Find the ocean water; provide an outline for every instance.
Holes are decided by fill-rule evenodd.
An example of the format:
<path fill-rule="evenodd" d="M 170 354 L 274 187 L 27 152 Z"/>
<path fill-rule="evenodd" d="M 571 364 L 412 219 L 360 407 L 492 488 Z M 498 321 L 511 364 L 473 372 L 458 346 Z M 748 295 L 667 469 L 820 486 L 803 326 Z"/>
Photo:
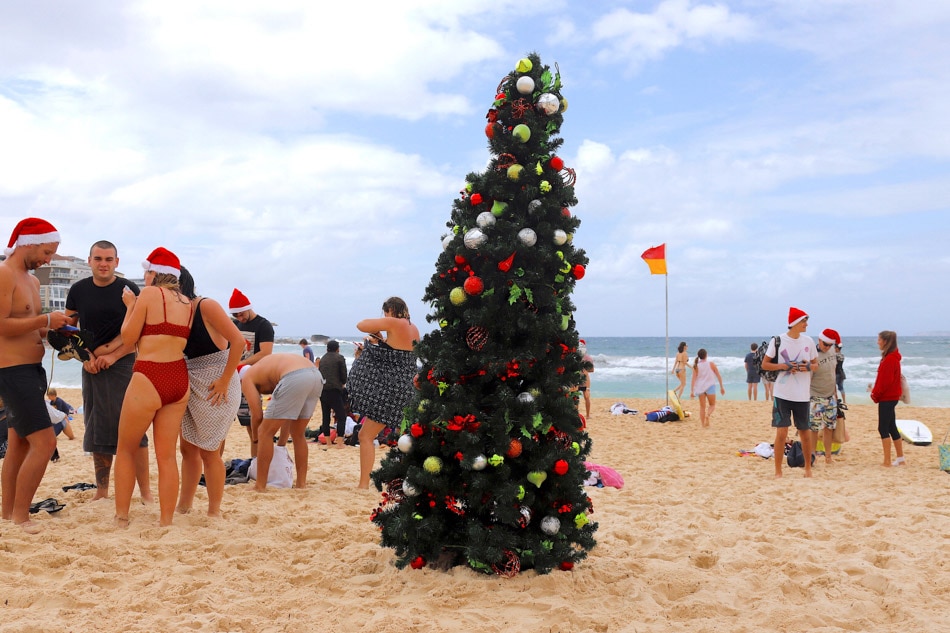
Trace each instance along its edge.
<path fill-rule="evenodd" d="M 727 400 L 743 400 L 747 398 L 744 359 L 753 341 L 760 343 L 769 337 L 765 335 L 758 337 L 699 337 L 673 338 L 669 340 L 669 357 L 665 355 L 665 339 L 661 337 L 586 337 L 587 348 L 594 361 L 595 371 L 591 376 L 593 397 L 617 398 L 665 398 L 666 391 L 678 385 L 678 380 L 670 374 L 677 345 L 683 340 L 688 342 L 691 362 L 700 348 L 705 348 L 723 376 Z M 899 337 L 899 347 L 903 357 L 902 369 L 911 389 L 912 404 L 916 406 L 950 407 L 950 337 Z M 847 378 L 844 384 L 847 401 L 854 404 L 870 403 L 866 385 L 873 383 L 880 358 L 875 336 L 844 338 L 842 351 L 845 356 L 844 368 Z M 79 388 L 81 384 L 81 364 L 76 360 L 64 361 L 55 360 L 51 352 L 45 356 L 44 363 L 53 386 Z M 338 338 L 349 367 L 353 364 L 353 341 L 361 340 L 358 335 Z M 277 344 L 274 351 L 300 353 L 301 348 L 295 344 Z M 318 357 L 326 351 L 324 345 L 312 344 Z M 760 399 L 765 395 L 760 383 Z"/>

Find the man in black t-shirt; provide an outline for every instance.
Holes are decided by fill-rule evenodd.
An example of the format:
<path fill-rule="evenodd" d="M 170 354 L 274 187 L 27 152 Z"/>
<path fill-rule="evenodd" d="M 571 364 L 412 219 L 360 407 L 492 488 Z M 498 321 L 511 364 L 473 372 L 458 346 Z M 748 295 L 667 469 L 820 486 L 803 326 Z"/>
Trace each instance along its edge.
<path fill-rule="evenodd" d="M 275 335 L 273 326 L 269 320 L 255 313 L 251 302 L 242 292 L 235 288 L 229 301 L 229 311 L 233 316 L 246 342 L 246 347 L 241 361 L 241 365 L 252 365 L 264 357 L 273 353 Z M 251 442 L 251 454 L 252 458 L 257 456 L 257 445 L 253 438 L 247 404 L 242 393 L 242 402 L 238 412 L 239 423 L 246 428 Z"/>
<path fill-rule="evenodd" d="M 119 261 L 115 245 L 105 240 L 92 244 L 88 260 L 93 276 L 77 281 L 69 290 L 66 302 L 66 313 L 70 316 L 78 315 L 80 327 L 91 335 L 88 345 L 93 354 L 90 360 L 83 362 L 82 383 L 84 425 L 83 450 L 92 454 L 97 488 L 94 500 L 107 497 L 113 458 L 116 452 L 119 418 L 127 386 L 131 379 L 135 357 L 134 348 L 123 345 L 121 338 L 121 326 L 127 310 L 121 298 L 123 289 L 127 287 L 138 296 L 139 288 L 132 282 L 115 274 Z M 147 436 L 143 436 L 140 448 L 135 457 L 136 478 L 143 501 L 152 502 L 149 477 Z"/>

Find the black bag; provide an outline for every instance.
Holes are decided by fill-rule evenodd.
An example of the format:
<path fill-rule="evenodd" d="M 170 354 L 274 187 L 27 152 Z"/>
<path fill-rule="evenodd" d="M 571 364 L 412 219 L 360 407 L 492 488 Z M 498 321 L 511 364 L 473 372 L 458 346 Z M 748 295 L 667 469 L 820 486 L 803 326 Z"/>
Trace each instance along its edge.
<path fill-rule="evenodd" d="M 793 441 L 786 453 L 786 458 L 788 466 L 793 468 L 804 467 L 805 464 L 803 451 L 800 441 Z M 811 456 L 811 464 L 814 465 L 815 460 L 815 456 L 814 452 Z"/>
<path fill-rule="evenodd" d="M 765 380 L 769 382 L 775 382 L 778 376 L 778 370 L 765 370 L 761 369 L 768 345 L 768 341 L 764 341 L 757 349 L 753 358 L 753 366 L 757 369 L 760 376 Z M 773 339 L 775 343 L 775 357 L 773 362 L 777 362 L 780 345 L 780 336 L 774 336 Z"/>

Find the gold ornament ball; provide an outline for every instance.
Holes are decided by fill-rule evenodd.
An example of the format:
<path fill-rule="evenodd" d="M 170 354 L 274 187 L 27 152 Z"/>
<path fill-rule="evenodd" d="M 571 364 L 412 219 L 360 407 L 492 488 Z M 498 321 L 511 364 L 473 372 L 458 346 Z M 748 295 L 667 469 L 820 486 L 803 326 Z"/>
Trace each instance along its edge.
<path fill-rule="evenodd" d="M 522 165 L 519 164 L 515 164 L 510 166 L 507 170 L 507 177 L 511 180 L 516 182 L 516 181 L 520 180 L 523 169 L 524 169 Z"/>
<path fill-rule="evenodd" d="M 518 61 L 516 67 L 516 71 L 520 73 L 526 73 L 531 71 L 533 67 L 533 64 L 529 58 L 523 58 Z"/>
<path fill-rule="evenodd" d="M 466 293 L 462 287 L 454 287 L 450 292 L 449 298 L 453 305 L 458 306 L 462 305 L 466 300 Z"/>

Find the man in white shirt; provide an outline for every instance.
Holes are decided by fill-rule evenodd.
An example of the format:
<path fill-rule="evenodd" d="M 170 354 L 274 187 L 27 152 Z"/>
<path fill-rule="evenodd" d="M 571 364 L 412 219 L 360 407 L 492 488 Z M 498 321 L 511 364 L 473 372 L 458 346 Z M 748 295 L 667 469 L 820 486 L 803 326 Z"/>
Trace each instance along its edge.
<path fill-rule="evenodd" d="M 808 314 L 792 306 L 789 311 L 787 334 L 778 337 L 778 350 L 776 350 L 776 337 L 769 342 L 762 364 L 762 370 L 780 372 L 774 384 L 772 426 L 777 430 L 774 446 L 776 456 L 775 463 L 775 478 L 782 477 L 782 460 L 780 456 L 786 442 L 788 431 L 793 419 L 799 433 L 804 459 L 805 477 L 812 477 L 811 460 L 816 442 L 816 435 L 810 428 L 810 389 L 812 372 L 818 370 L 817 353 L 814 341 L 804 333 L 807 328 Z"/>

